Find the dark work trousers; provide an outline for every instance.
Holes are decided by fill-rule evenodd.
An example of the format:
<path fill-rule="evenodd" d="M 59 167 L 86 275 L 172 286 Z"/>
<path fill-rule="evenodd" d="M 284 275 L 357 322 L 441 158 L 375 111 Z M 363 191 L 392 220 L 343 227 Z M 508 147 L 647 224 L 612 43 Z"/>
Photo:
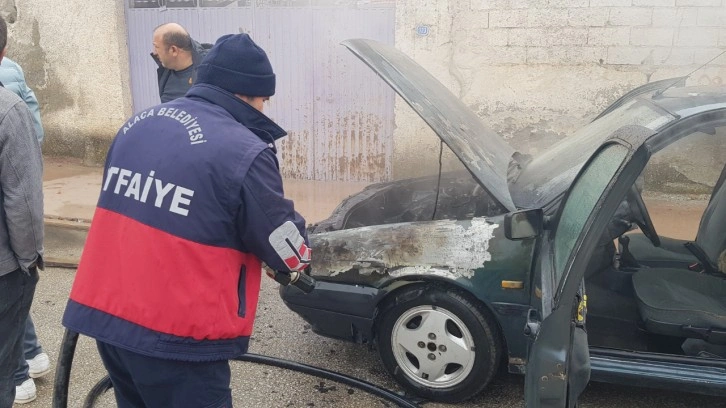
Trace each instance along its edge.
<path fill-rule="evenodd" d="M 15 396 L 15 387 L 14 372 L 23 353 L 23 340 L 26 322 L 30 309 L 38 279 L 38 272 L 36 268 L 32 268 L 28 273 L 19 269 L 8 274 L 0 276 L 0 408 L 12 408 Z"/>
<path fill-rule="evenodd" d="M 169 360 L 149 357 L 98 341 L 97 347 L 113 384 L 117 404 L 119 408 L 138 408 L 142 407 L 155 408 L 169 407 L 178 408 L 232 408 L 230 384 L 231 373 L 228 360 L 200 363 Z"/>

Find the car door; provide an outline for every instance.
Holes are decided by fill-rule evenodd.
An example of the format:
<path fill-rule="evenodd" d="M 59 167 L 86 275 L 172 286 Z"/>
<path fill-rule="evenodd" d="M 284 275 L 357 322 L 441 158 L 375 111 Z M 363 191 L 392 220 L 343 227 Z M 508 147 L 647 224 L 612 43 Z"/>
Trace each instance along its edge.
<path fill-rule="evenodd" d="M 539 280 L 536 284 L 534 299 L 538 302 L 532 309 L 526 331 L 532 339 L 528 356 L 525 386 L 525 399 L 528 407 L 573 407 L 589 380 L 590 371 L 587 336 L 585 326 L 587 297 L 582 284 L 585 269 L 592 252 L 619 204 L 644 168 L 650 154 L 644 142 L 654 133 L 650 129 L 638 126 L 628 126 L 620 129 L 594 153 L 581 170 L 567 194 L 556 218 L 545 227 L 538 266 Z"/>

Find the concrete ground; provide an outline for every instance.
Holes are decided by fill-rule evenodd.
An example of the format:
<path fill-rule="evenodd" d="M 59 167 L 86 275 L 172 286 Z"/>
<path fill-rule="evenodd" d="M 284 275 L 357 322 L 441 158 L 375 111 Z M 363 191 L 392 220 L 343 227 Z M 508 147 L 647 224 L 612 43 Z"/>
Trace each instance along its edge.
<path fill-rule="evenodd" d="M 251 352 L 284 358 L 341 372 L 396 391 L 401 391 L 384 369 L 376 352 L 367 347 L 324 338 L 313 333 L 305 322 L 283 305 L 277 293 L 277 284 L 264 278 Z M 289 371 L 248 363 L 232 362 L 232 386 L 236 407 L 392 407 L 389 403 L 348 386 Z M 47 259 L 78 259 L 85 234 L 77 221 L 91 218 L 100 185 L 100 169 L 83 167 L 70 160 L 47 158 L 45 180 L 46 213 L 49 219 L 46 235 Z M 709 407 L 726 406 L 724 399 L 678 392 L 591 383 L 581 400 L 581 407 Z M 55 364 L 63 332 L 60 321 L 74 276 L 74 269 L 48 268 L 42 273 L 32 311 L 41 343 Z M 342 198 L 362 188 L 363 184 L 348 183 L 344 184 L 292 181 L 286 183 L 286 191 L 295 201 L 299 211 L 311 222 L 325 218 Z M 674 201 L 672 197 L 652 197 L 648 201 L 659 234 L 693 239 L 705 201 L 701 199 Z M 90 389 L 105 373 L 92 341 L 82 337 L 77 348 L 70 393 L 70 406 L 79 407 Z M 454 406 L 461 407 L 523 407 L 523 377 L 501 373 L 483 394 L 475 400 Z M 54 372 L 37 380 L 38 400 L 25 406 L 31 408 L 50 407 Z M 116 406 L 110 392 L 101 399 L 98 406 L 109 407 Z M 447 407 L 455 405 L 424 403 L 425 408 Z"/>

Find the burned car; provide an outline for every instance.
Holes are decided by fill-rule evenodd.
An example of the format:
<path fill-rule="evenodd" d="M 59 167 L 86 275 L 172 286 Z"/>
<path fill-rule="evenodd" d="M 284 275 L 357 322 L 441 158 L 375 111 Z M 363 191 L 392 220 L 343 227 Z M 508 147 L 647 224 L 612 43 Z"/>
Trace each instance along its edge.
<path fill-rule="evenodd" d="M 457 402 L 481 393 L 503 363 L 511 373 L 527 374 L 527 404 L 545 400 L 571 406 L 589 379 L 678 389 L 726 396 L 726 275 L 718 271 L 718 255 L 726 249 L 726 169 L 716 182 L 695 241 L 681 241 L 657 235 L 637 183 L 651 157 L 671 145 L 698 135 L 717 139 L 726 131 L 726 87 L 684 87 L 684 77 L 645 84 L 621 97 L 584 128 L 533 158 L 517 152 L 421 66 L 394 48 L 368 40 L 349 40 L 343 44 L 387 82 L 431 127 L 469 171 L 375 184 L 344 200 L 329 218 L 311 227 L 310 238 L 314 253 L 312 272 L 319 284 L 309 295 L 291 287 L 279 288 L 284 304 L 308 321 L 317 334 L 376 346 L 387 370 L 406 389 L 431 400 Z"/>

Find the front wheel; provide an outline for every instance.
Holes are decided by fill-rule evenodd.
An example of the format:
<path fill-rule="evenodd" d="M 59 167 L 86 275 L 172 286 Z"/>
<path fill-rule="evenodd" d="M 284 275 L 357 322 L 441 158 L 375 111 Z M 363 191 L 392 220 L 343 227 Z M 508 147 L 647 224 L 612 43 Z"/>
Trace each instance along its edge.
<path fill-rule="evenodd" d="M 496 324 L 488 312 L 463 292 L 434 285 L 428 285 L 404 290 L 383 306 L 377 333 L 379 352 L 386 368 L 402 386 L 415 393 L 431 400 L 453 403 L 469 399 L 483 390 L 495 374 L 501 357 L 502 347 Z"/>

